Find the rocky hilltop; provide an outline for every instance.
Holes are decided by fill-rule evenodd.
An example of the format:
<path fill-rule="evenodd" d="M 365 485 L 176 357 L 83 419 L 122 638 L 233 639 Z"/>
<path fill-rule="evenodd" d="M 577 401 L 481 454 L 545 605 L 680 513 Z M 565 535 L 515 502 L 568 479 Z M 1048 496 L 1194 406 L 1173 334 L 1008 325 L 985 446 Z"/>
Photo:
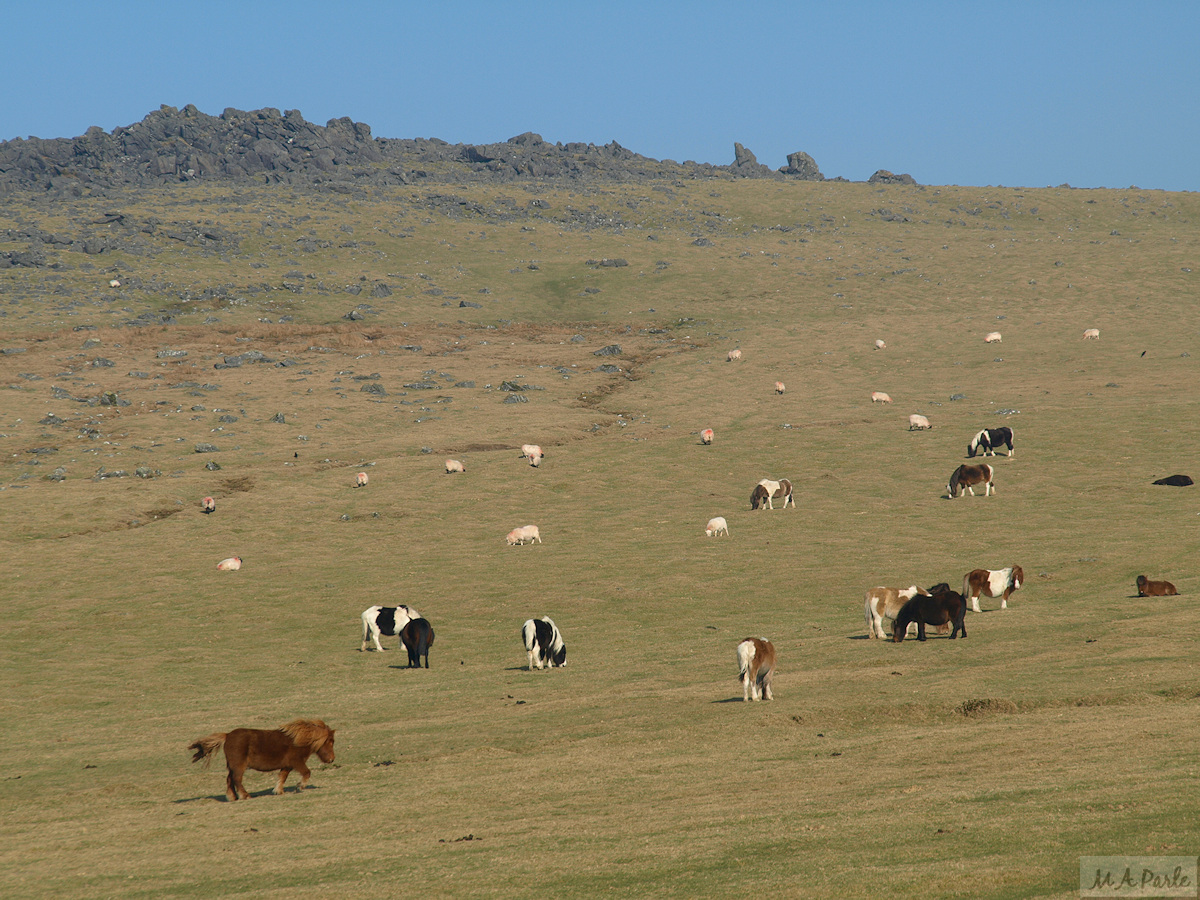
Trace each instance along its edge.
<path fill-rule="evenodd" d="M 370 126 L 343 117 L 319 126 L 305 120 L 299 111 L 267 108 L 247 112 L 231 108 L 214 117 L 189 104 L 181 109 L 164 105 L 135 124 L 106 132 L 96 125 L 77 138 L 15 139 L 0 143 L 0 194 L 22 191 L 80 194 L 85 187 L 147 186 L 167 182 L 221 179 L 316 185 L 340 192 L 362 187 L 417 183 L 425 179 L 440 182 L 511 181 L 525 179 L 607 179 L 625 181 L 656 178 L 744 177 L 825 181 L 813 157 L 799 151 L 788 156 L 788 166 L 773 171 L 740 144 L 735 144 L 735 160 L 729 165 L 657 160 L 632 152 L 614 141 L 601 147 L 590 143 L 548 143 L 532 131 L 492 145 L 452 144 L 436 139 L 393 139 L 373 137 Z"/>

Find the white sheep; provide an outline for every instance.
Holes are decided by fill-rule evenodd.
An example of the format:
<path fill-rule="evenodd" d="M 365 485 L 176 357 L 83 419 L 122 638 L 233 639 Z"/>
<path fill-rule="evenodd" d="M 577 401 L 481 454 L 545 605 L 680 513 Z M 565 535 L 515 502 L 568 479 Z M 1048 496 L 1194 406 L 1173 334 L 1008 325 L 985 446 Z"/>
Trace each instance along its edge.
<path fill-rule="evenodd" d="M 454 473 L 465 473 L 465 466 L 461 461 L 453 459 L 447 459 L 445 462 L 445 470 L 447 474 Z"/>
<path fill-rule="evenodd" d="M 739 349 L 729 350 L 727 356 L 727 361 L 731 362 L 734 361 L 742 359 L 742 351 Z"/>
<path fill-rule="evenodd" d="M 714 436 L 713 428 L 705 428 L 700 433 L 701 443 L 707 445 L 712 444 Z"/>
<path fill-rule="evenodd" d="M 368 475 L 364 472 L 360 472 L 356 474 L 355 483 L 355 487 L 361 487 L 368 485 Z"/>
<path fill-rule="evenodd" d="M 871 400 L 874 404 L 877 402 L 891 404 L 893 399 L 886 392 L 878 391 L 873 391 L 871 394 Z"/>
<path fill-rule="evenodd" d="M 526 542 L 533 543 L 534 541 L 542 543 L 538 526 L 534 525 L 527 525 L 516 528 L 509 532 L 506 538 L 507 544 L 511 546 L 524 544 Z"/>
<path fill-rule="evenodd" d="M 991 332 L 984 336 L 985 343 L 993 343 L 1002 342 L 1002 336 L 1000 332 Z"/>
<path fill-rule="evenodd" d="M 1089 328 L 1084 331 L 1083 337 L 1084 341 L 1090 339 L 1095 340 L 1099 340 L 1100 336 L 1100 331 L 1096 328 Z"/>
<path fill-rule="evenodd" d="M 874 342 L 874 346 L 876 350 L 881 350 L 886 349 L 886 343 L 882 340 L 878 339 Z"/>
<path fill-rule="evenodd" d="M 781 395 L 785 393 L 785 387 L 784 382 L 778 381 L 775 384 L 775 390 L 777 394 Z"/>
<path fill-rule="evenodd" d="M 218 563 L 216 567 L 218 571 L 233 571 L 240 570 L 242 563 L 241 557 L 236 556 L 224 559 Z"/>
<path fill-rule="evenodd" d="M 209 514 L 215 511 L 215 499 L 210 496 L 205 496 L 202 501 L 202 512 Z"/>
<path fill-rule="evenodd" d="M 909 416 L 909 430 L 923 430 L 930 429 L 932 426 L 929 421 L 925 416 L 917 414 L 913 414 Z"/>
<path fill-rule="evenodd" d="M 727 522 L 724 517 L 718 516 L 710 519 L 707 524 L 705 530 L 706 536 L 710 536 L 719 535 L 723 533 L 727 536 L 729 535 Z"/>
<path fill-rule="evenodd" d="M 545 454 L 539 445 L 525 444 L 522 447 L 522 458 L 528 459 L 532 467 L 538 467 Z"/>

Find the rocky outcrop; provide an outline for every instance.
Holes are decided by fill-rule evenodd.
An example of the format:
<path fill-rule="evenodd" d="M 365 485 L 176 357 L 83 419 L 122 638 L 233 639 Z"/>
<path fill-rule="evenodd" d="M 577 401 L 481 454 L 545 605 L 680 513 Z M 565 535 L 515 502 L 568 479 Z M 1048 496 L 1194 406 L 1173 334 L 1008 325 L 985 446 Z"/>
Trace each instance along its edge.
<path fill-rule="evenodd" d="M 397 139 L 373 137 L 370 126 L 347 118 L 332 119 L 322 126 L 307 122 L 299 111 L 267 108 L 247 112 L 231 108 L 214 117 L 189 104 L 181 109 L 164 105 L 137 123 L 106 132 L 96 125 L 77 138 L 27 138 L 0 142 L 0 195 L 19 189 L 79 196 L 86 189 L 219 179 L 300 184 L 342 193 L 374 187 L 430 181 L 446 183 L 499 182 L 537 179 L 603 179 L 621 181 L 656 179 L 751 177 L 824 180 L 815 161 L 805 152 L 790 153 L 787 166 L 775 171 L 757 161 L 755 154 L 736 142 L 732 165 L 652 160 L 616 143 L 549 142 L 529 131 L 498 144 L 453 144 L 433 138 Z M 0 265 L 39 265 L 37 258 L 7 258 Z M 912 180 L 880 171 L 872 180 L 882 177 Z M 104 247 L 95 244 L 88 252 L 103 252 Z"/>
<path fill-rule="evenodd" d="M 895 185 L 913 185 L 917 184 L 914 178 L 908 174 L 897 175 L 889 171 L 881 169 L 877 171 L 868 179 L 868 183 L 872 184 Z"/>

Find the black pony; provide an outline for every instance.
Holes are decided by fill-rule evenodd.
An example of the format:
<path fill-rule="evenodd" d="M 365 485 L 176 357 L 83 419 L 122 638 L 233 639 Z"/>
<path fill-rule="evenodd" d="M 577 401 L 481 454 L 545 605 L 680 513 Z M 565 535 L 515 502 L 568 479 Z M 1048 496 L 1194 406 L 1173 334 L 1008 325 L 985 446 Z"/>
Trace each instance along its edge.
<path fill-rule="evenodd" d="M 1007 426 L 996 429 L 985 429 L 976 434 L 969 444 L 967 450 L 968 458 L 974 458 L 977 452 L 982 451 L 984 456 L 995 455 L 998 448 L 1007 446 L 1007 456 L 1011 457 L 1013 453 L 1013 430 Z"/>
<path fill-rule="evenodd" d="M 954 626 L 949 639 L 955 639 L 961 630 L 963 638 L 967 636 L 965 625 L 966 602 L 961 594 L 950 589 L 940 590 L 945 585 L 937 585 L 930 596 L 918 595 L 909 600 L 901 609 L 893 623 L 893 642 L 902 642 L 909 626 L 913 621 L 918 624 L 918 641 L 926 641 L 925 625 L 939 626 L 950 623 Z"/>
<path fill-rule="evenodd" d="M 428 620 L 420 617 L 411 620 L 400 630 L 400 638 L 408 652 L 409 668 L 420 668 L 420 657 L 424 657 L 424 667 L 429 669 L 429 662 L 428 658 L 429 648 L 434 642 L 434 632 Z"/>

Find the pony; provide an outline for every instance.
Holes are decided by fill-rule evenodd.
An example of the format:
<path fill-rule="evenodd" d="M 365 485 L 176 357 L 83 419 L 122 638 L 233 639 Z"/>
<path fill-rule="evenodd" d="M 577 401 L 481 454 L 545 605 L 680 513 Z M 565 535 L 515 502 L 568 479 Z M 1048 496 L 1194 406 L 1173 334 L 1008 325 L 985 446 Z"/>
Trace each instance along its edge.
<path fill-rule="evenodd" d="M 409 663 L 409 668 L 420 668 L 421 657 L 424 657 L 425 669 L 430 668 L 428 659 L 429 647 L 433 644 L 435 635 L 430 623 L 422 617 L 416 617 L 409 620 L 400 631 L 400 640 L 407 650 Z"/>
<path fill-rule="evenodd" d="M 1153 484 L 1161 486 L 1190 486 L 1194 484 L 1193 479 L 1187 475 L 1177 474 L 1153 481 Z"/>
<path fill-rule="evenodd" d="M 526 620 L 522 628 L 522 638 L 527 654 L 527 668 L 531 671 L 535 664 L 540 671 L 546 663 L 551 667 L 566 667 L 566 648 L 560 632 L 554 622 L 545 616 L 538 620 L 532 619 Z"/>
<path fill-rule="evenodd" d="M 994 470 L 989 464 L 962 464 L 952 474 L 947 487 L 948 497 L 952 499 L 968 491 L 974 497 L 973 485 L 984 484 L 985 488 L 985 496 L 989 496 L 994 491 L 993 478 Z"/>
<path fill-rule="evenodd" d="M 1136 580 L 1139 597 L 1148 596 L 1174 596 L 1178 594 L 1177 590 L 1171 582 L 1165 581 L 1153 581 L 1148 579 L 1143 575 L 1139 575 Z"/>
<path fill-rule="evenodd" d="M 770 641 L 764 638 L 745 638 L 737 646 L 737 656 L 739 664 L 739 677 L 744 689 L 744 701 L 765 699 L 772 700 L 771 681 L 776 661 L 775 649 Z"/>
<path fill-rule="evenodd" d="M 752 510 L 764 508 L 773 509 L 773 498 L 784 497 L 783 508 L 787 508 L 789 501 L 794 509 L 795 507 L 791 481 L 784 479 L 775 481 L 764 478 L 756 485 L 751 497 L 751 506 Z"/>
<path fill-rule="evenodd" d="M 1001 608 L 1007 608 L 1007 600 L 1013 592 L 1021 588 L 1024 581 L 1023 570 L 1019 565 L 999 570 L 975 569 L 963 576 L 963 595 L 971 602 L 973 612 L 981 612 L 979 605 L 979 598 L 981 594 L 991 597 L 1001 597 L 1002 603 Z"/>
<path fill-rule="evenodd" d="M 974 458 L 977 452 L 982 451 L 984 456 L 995 456 L 997 449 L 1003 446 L 1007 446 L 1007 456 L 1011 457 L 1014 451 L 1013 442 L 1013 430 L 1007 426 L 996 429 L 985 429 L 976 434 L 967 446 L 967 454 L 968 458 Z"/>
<path fill-rule="evenodd" d="M 380 635 L 391 636 L 398 636 L 405 626 L 410 620 L 420 618 L 420 614 L 414 609 L 406 605 L 388 607 L 376 605 L 369 608 L 362 613 L 362 641 L 359 652 L 367 651 L 369 638 L 374 641 L 376 648 L 382 653 L 385 649 L 379 641 Z"/>
<path fill-rule="evenodd" d="M 886 639 L 885 626 L 889 628 L 899 611 L 907 601 L 918 595 L 928 593 L 920 587 L 913 585 L 906 589 L 891 588 L 882 586 L 869 589 L 865 595 L 865 615 L 867 626 L 868 638 Z"/>
<path fill-rule="evenodd" d="M 223 744 L 228 769 L 226 795 L 229 801 L 250 798 L 243 784 L 243 775 L 247 768 L 265 772 L 280 771 L 274 794 L 283 794 L 285 781 L 293 768 L 301 774 L 300 791 L 307 787 L 311 773 L 305 762 L 315 752 L 323 763 L 331 763 L 335 760 L 334 739 L 335 731 L 320 720 L 296 719 L 275 730 L 238 728 L 226 733 L 215 733 L 192 742 L 187 749 L 196 751 L 192 762 L 204 760 L 206 767 L 215 753 Z"/>
<path fill-rule="evenodd" d="M 967 635 L 965 627 L 966 602 L 961 594 L 948 590 L 935 590 L 928 595 L 917 595 L 907 602 L 900 610 L 893 622 L 892 631 L 893 641 L 897 643 L 902 642 L 910 624 L 916 621 L 918 628 L 917 640 L 923 641 L 927 640 L 925 628 L 926 624 L 940 626 L 950 622 L 953 626 L 950 636 L 951 641 L 957 638 L 959 631 L 965 639 Z"/>

